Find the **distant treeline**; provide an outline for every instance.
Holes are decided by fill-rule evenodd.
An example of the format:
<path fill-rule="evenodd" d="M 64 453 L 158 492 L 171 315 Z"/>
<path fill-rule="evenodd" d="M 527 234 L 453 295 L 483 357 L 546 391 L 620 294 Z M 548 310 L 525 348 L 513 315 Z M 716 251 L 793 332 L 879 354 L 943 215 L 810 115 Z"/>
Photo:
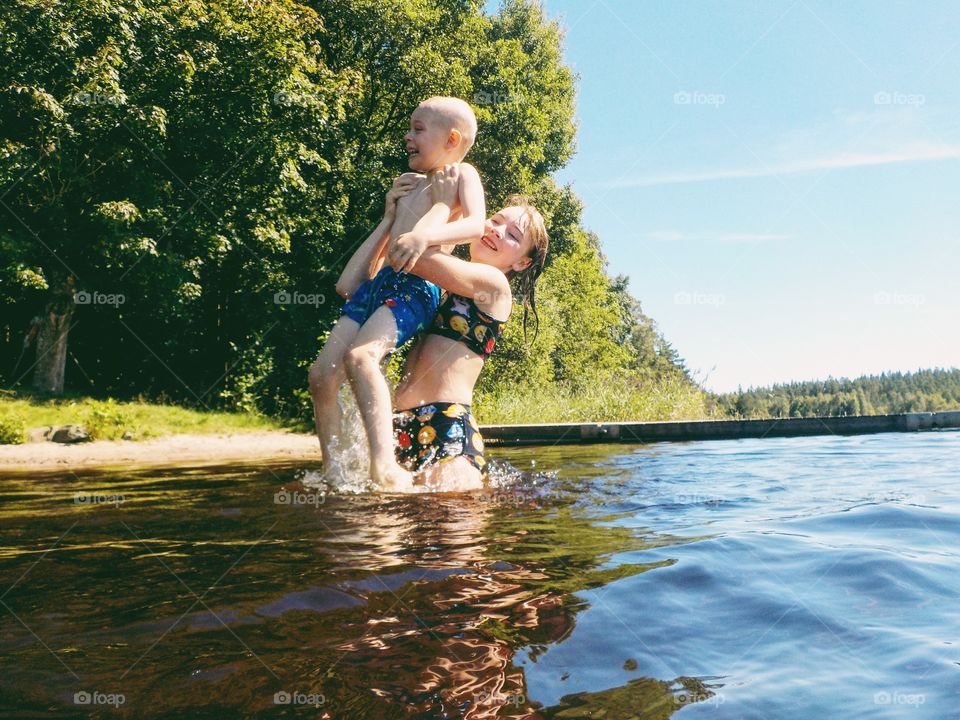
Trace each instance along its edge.
<path fill-rule="evenodd" d="M 924 370 L 910 373 L 895 372 L 861 377 L 853 380 L 832 378 L 822 381 L 797 382 L 716 395 L 713 399 L 716 404 L 717 414 L 743 418 L 841 416 L 883 414 L 960 409 L 960 368 Z"/>

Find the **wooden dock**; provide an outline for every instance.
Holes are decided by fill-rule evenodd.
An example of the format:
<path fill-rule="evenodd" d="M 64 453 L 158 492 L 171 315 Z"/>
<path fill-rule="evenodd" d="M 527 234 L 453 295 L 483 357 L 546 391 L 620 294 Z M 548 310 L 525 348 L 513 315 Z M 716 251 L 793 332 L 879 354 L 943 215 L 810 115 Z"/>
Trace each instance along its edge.
<path fill-rule="evenodd" d="M 482 426 L 481 433 L 486 443 L 492 446 L 597 443 L 632 443 L 826 435 L 847 435 L 892 432 L 909 432 L 960 428 L 960 410 L 938 412 L 921 412 L 885 415 L 841 417 L 766 419 L 758 420 L 727 420 L 648 422 L 574 423 Z"/>

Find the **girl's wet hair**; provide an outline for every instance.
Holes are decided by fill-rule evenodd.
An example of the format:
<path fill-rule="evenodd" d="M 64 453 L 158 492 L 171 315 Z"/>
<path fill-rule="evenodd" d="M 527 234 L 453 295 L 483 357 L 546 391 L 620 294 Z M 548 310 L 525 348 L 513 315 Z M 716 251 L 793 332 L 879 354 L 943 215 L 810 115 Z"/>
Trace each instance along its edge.
<path fill-rule="evenodd" d="M 507 275 L 514 286 L 514 291 L 523 306 L 523 320 L 524 338 L 526 342 L 528 317 L 531 312 L 534 318 L 534 333 L 533 342 L 535 342 L 539 327 L 539 317 L 536 309 L 535 296 L 535 285 L 544 268 L 549 245 L 549 239 L 544 220 L 540 212 L 523 195 L 512 195 L 505 200 L 505 207 L 518 207 L 522 209 L 528 220 L 524 236 L 531 238 L 532 244 L 528 255 L 531 259 L 530 265 L 522 271 L 510 271 Z"/>

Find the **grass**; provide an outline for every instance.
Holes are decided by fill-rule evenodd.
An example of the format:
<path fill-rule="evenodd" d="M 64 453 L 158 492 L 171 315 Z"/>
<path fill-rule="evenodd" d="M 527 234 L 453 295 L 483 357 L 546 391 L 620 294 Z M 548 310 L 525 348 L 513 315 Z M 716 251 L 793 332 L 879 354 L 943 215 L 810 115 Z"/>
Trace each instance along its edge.
<path fill-rule="evenodd" d="M 103 400 L 86 397 L 53 398 L 5 391 L 0 396 L 0 445 L 25 441 L 25 431 L 42 426 L 74 424 L 82 425 L 93 439 L 120 439 L 127 433 L 135 440 L 182 433 L 203 434 L 291 429 L 291 423 L 261 415 L 238 413 L 205 411 L 152 402 Z"/>
<path fill-rule="evenodd" d="M 553 384 L 542 387 L 528 388 L 523 393 L 481 396 L 475 399 L 476 414 L 481 424 L 512 424 L 535 423 L 656 421 L 705 419 L 709 417 L 704 391 L 678 378 L 667 378 L 643 383 L 612 376 L 598 379 L 589 385 L 576 387 L 562 384 Z"/>
<path fill-rule="evenodd" d="M 504 424 L 575 422 L 613 422 L 704 419 L 710 417 L 704 391 L 679 378 L 663 378 L 644 382 L 614 375 L 596 378 L 588 385 L 578 387 L 556 383 L 540 387 L 527 387 L 519 392 L 512 389 L 497 395 L 480 395 L 475 398 L 474 408 L 480 422 L 487 425 Z M 0 444 L 24 442 L 28 430 L 42 426 L 74 424 L 82 425 L 93 439 L 119 439 L 128 433 L 136 440 L 182 433 L 201 434 L 232 432 L 280 430 L 311 431 L 307 423 L 247 413 L 201 411 L 157 402 L 103 400 L 86 397 L 53 398 L 0 390 Z"/>

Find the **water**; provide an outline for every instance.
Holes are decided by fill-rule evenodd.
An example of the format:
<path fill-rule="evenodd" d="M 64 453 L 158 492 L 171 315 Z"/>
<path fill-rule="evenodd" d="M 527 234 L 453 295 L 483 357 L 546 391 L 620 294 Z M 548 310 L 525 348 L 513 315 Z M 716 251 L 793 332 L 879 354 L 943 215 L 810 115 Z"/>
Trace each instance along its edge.
<path fill-rule="evenodd" d="M 960 667 L 957 554 L 960 543 L 960 432 L 503 450 L 493 453 L 521 468 L 555 469 L 558 474 L 485 495 L 387 497 L 371 495 L 323 496 L 295 481 L 305 468 L 170 471 L 12 478 L 0 480 L 0 716 L 178 718 L 680 718 L 686 719 L 960 718 Z"/>

